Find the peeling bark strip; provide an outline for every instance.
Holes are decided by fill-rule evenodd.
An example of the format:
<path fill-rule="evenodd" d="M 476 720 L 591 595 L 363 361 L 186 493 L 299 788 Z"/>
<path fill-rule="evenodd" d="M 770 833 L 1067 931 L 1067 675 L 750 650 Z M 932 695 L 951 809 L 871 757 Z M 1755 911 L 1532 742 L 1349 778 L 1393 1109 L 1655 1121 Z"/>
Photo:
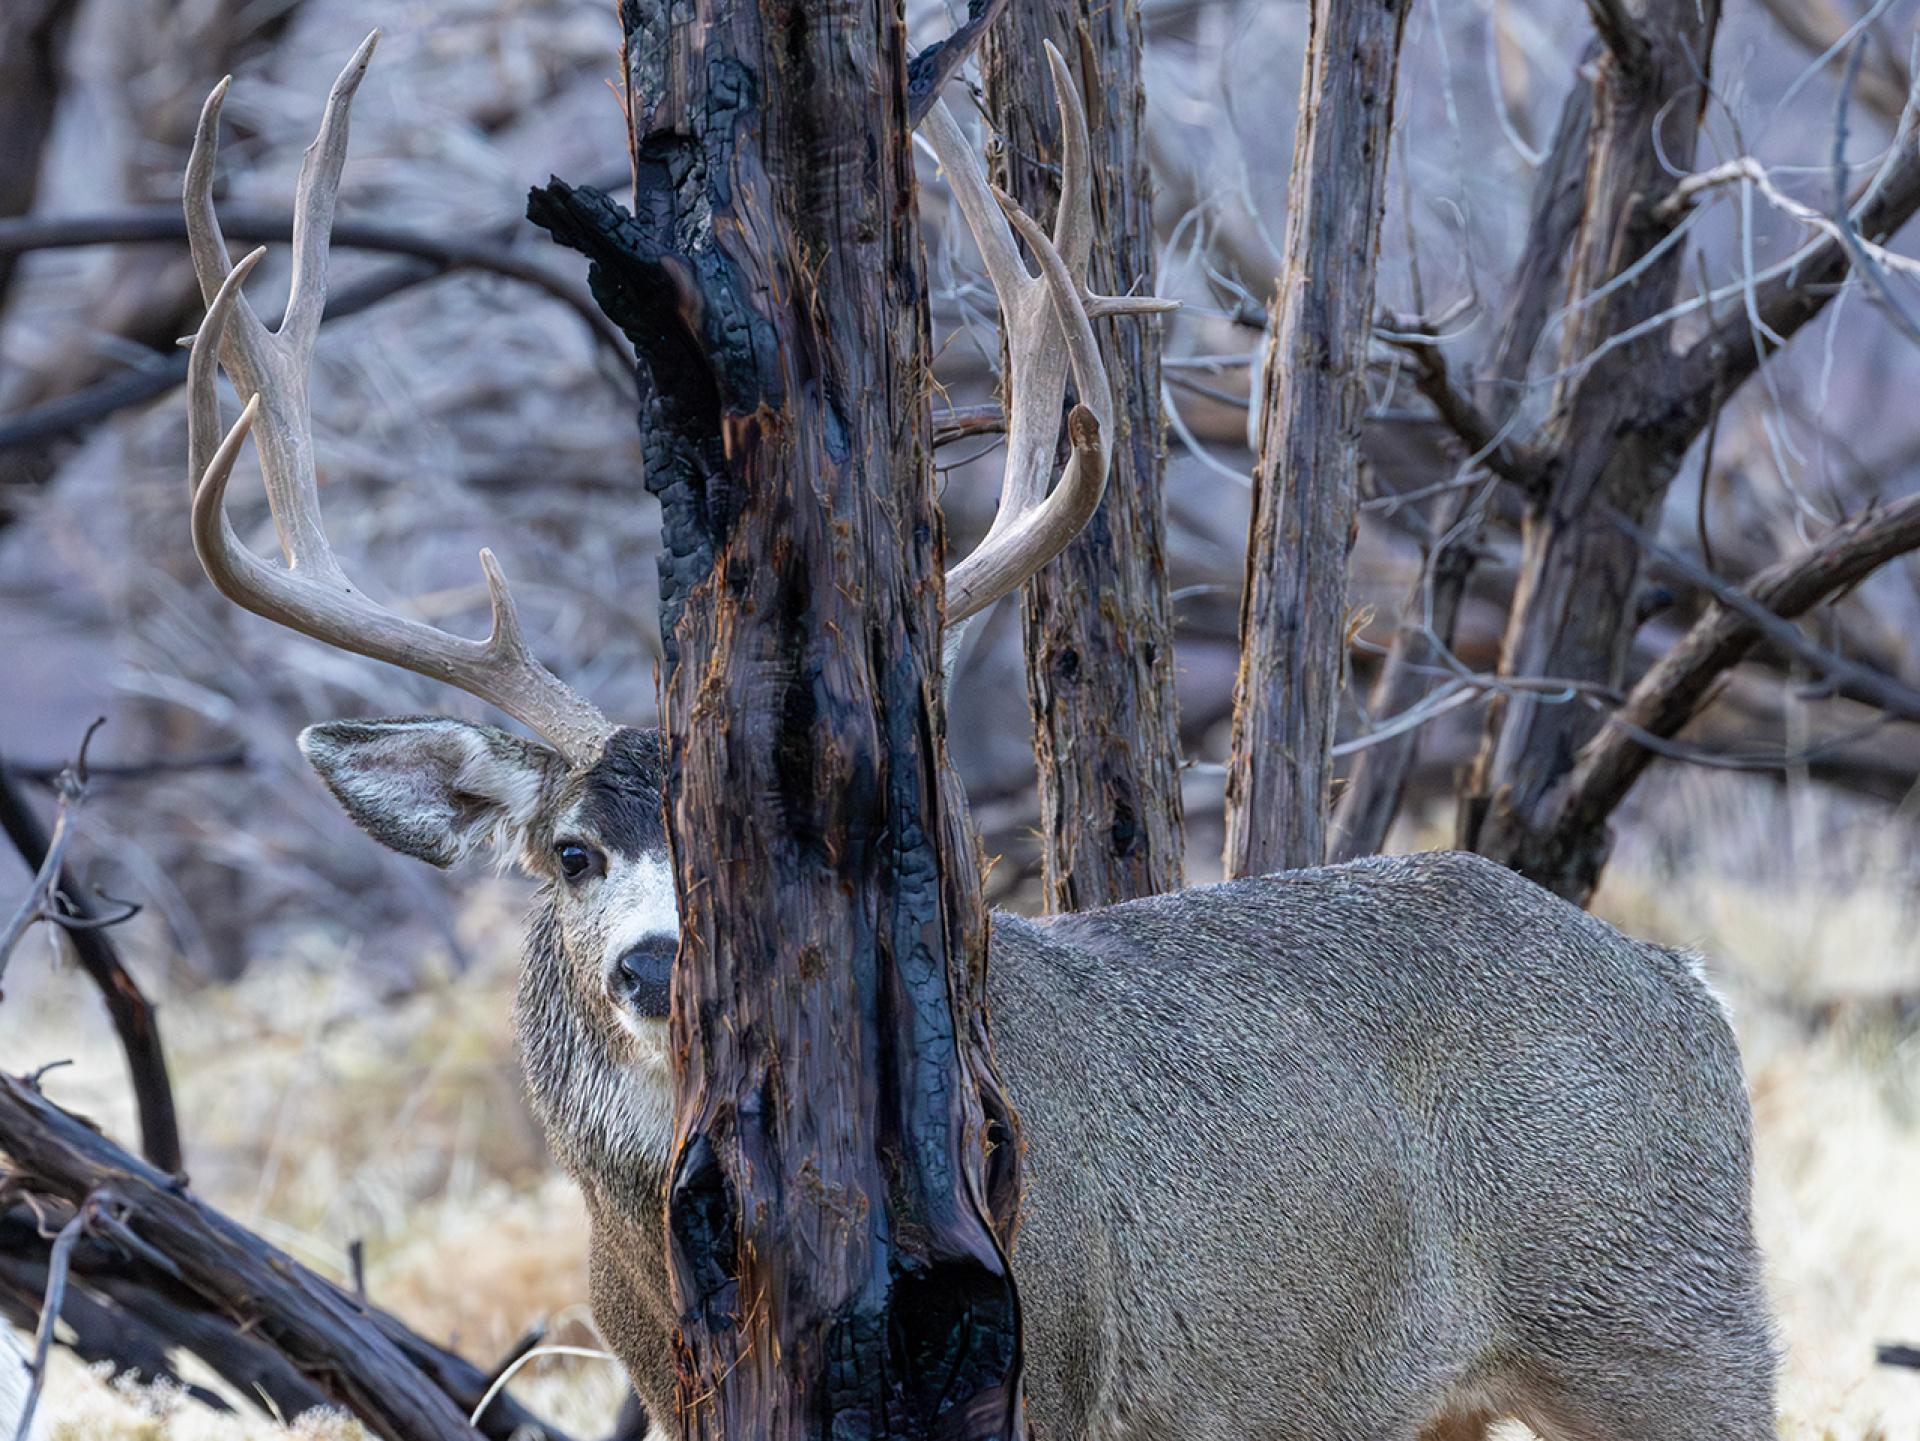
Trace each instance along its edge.
<path fill-rule="evenodd" d="M 1654 204 L 1672 188 L 1667 166 L 1692 162 L 1720 11 L 1717 0 L 1623 0 L 1605 8 L 1604 51 L 1592 66 L 1592 112 L 1583 217 L 1572 247 L 1560 368 L 1572 372 L 1555 387 L 1546 438 L 1554 459 L 1545 492 L 1532 499 L 1524 527 L 1521 568 L 1500 662 L 1500 674 L 1619 685 L 1634 628 L 1641 558 L 1637 546 L 1606 517 L 1613 511 L 1644 528 L 1656 514 L 1691 439 L 1649 417 L 1649 397 L 1672 394 L 1685 374 L 1665 325 L 1584 365 L 1600 345 L 1667 309 L 1673 298 L 1683 251 L 1675 246 L 1623 285 L 1613 284 L 1670 232 Z M 1604 723 L 1593 709 L 1518 692 L 1496 697 L 1489 710 L 1487 739 L 1461 812 L 1461 842 L 1566 896 L 1582 900 L 1605 859 L 1605 829 L 1588 833 L 1584 855 L 1545 842 L 1557 787 L 1576 753 Z"/>
<path fill-rule="evenodd" d="M 1346 563 L 1355 521 L 1358 450 L 1398 58 L 1410 0 L 1357 4 L 1313 0 L 1290 189 L 1285 268 L 1273 301 L 1253 520 L 1241 612 L 1241 649 L 1225 800 L 1225 871 L 1230 878 L 1322 863 L 1325 857 L 1331 762 L 1344 643 Z"/>
<path fill-rule="evenodd" d="M 1170 594 L 1165 564 L 1160 325 L 1144 316 L 1128 324 L 1098 328 L 1118 423 L 1106 496 L 1090 524 L 1025 587 L 1025 638 L 1041 805 L 1047 902 L 1050 911 L 1076 911 L 1179 888 L 1184 856 Z M 982 56 L 989 114 L 1004 141 L 995 177 L 1029 212 L 1044 216 L 1058 201 L 1059 122 L 1049 95 L 1042 41 L 1060 44 L 1087 100 L 1098 228 L 1089 267 L 1092 287 L 1110 293 L 1152 293 L 1155 252 L 1144 120 L 1138 5 L 1087 0 L 1025 0 L 987 37 Z"/>
<path fill-rule="evenodd" d="M 671 742 L 668 818 L 684 912 L 672 1027 L 684 1063 L 667 1221 L 682 1328 L 682 1418 L 689 1437 L 1014 1437 L 1020 1435 L 1018 1300 L 993 1224 L 989 1193 L 1010 1221 L 1012 1144 L 993 1148 L 994 1176 L 982 1178 L 987 1120 L 1008 1120 L 986 1047 L 981 1007 L 986 943 L 979 863 L 944 747 L 923 278 L 910 157 L 904 27 L 897 3 L 695 6 L 672 0 L 625 0 L 626 80 L 636 184 L 635 213 L 557 182 L 534 195 L 530 215 L 592 258 L 595 295 L 638 347 L 648 488 L 661 498 L 665 716 Z"/>

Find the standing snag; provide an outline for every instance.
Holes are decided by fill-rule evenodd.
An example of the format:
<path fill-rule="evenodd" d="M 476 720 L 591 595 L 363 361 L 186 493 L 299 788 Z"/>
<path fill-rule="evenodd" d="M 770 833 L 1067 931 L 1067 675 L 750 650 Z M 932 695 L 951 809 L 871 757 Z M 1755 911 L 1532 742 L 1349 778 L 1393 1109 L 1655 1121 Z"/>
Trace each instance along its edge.
<path fill-rule="evenodd" d="M 1024 633 L 1039 799 L 1045 905 L 1055 911 L 1079 910 L 1175 889 L 1183 882 L 1184 844 L 1171 594 L 1167 570 L 1161 401 L 1163 325 L 1150 321 L 1105 329 L 1098 334 L 1114 397 L 1113 484 L 1087 526 L 1023 591 Z M 1157 256 L 1147 144 L 1140 7 L 1087 0 L 1024 0 L 985 35 L 981 68 L 988 120 L 1001 141 L 994 160 L 998 181 L 1036 215 L 1055 205 L 1085 231 L 1085 272 L 1092 283 L 1121 294 L 1153 291 Z M 1050 37 L 1061 37 L 1085 97 L 1071 118 L 1048 103 L 1056 63 Z M 1070 177 L 1065 161 L 1080 146 L 1090 161 Z"/>
<path fill-rule="evenodd" d="M 1225 797 L 1225 872 L 1238 877 L 1320 864 L 1326 859 L 1332 752 L 1347 638 L 1346 569 L 1356 515 L 1360 431 L 1400 41 L 1411 0 L 1359 5 L 1313 0 L 1290 191 L 1285 266 L 1272 302 L 1253 519 L 1241 605 L 1241 646 Z"/>

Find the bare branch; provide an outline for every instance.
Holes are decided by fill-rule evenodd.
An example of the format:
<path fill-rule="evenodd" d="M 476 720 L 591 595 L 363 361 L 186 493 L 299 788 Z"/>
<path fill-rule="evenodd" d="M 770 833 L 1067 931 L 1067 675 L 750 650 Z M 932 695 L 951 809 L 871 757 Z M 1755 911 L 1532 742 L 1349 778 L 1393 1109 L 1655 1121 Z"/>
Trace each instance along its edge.
<path fill-rule="evenodd" d="M 53 1341 L 63 1304 L 72 1252 L 83 1232 L 87 1207 L 84 1203 L 62 1228 L 50 1250 L 47 1284 L 36 1334 L 31 1383 L 21 1408 L 13 1441 L 28 1441 L 33 1434 L 32 1425 L 44 1384 Z"/>
<path fill-rule="evenodd" d="M 1654 757 L 1632 731 L 1663 739 L 1675 737 L 1702 708 L 1715 681 L 1765 639 L 1775 640 L 1830 675 L 1842 666 L 1856 682 L 1863 671 L 1882 690 L 1877 698 L 1891 713 L 1908 716 L 1920 698 L 1907 688 L 1812 645 L 1789 622 L 1899 556 L 1920 548 L 1920 495 L 1879 510 L 1870 510 L 1830 531 L 1806 551 L 1768 566 L 1738 591 L 1661 547 L 1654 552 L 1716 599 L 1682 639 L 1643 676 L 1611 720 L 1583 749 L 1569 776 L 1553 827 L 1559 849 L 1572 848 L 1600 829 Z"/>
<path fill-rule="evenodd" d="M 1680 438 L 1689 438 L 1701 430 L 1717 396 L 1730 396 L 1772 352 L 1760 337 L 1770 333 L 1785 341 L 1821 313 L 1846 280 L 1852 266 L 1847 241 L 1833 236 L 1807 249 L 1755 288 L 1750 308 L 1758 326 L 1746 314 L 1732 315 L 1716 324 L 1678 359 L 1671 372 L 1671 384 L 1646 399 L 1644 421 Z M 1920 126 L 1904 122 L 1883 170 L 1847 208 L 1854 234 L 1867 245 L 1883 245 L 1920 209 Z"/>
<path fill-rule="evenodd" d="M 74 955 L 100 993 L 126 1057 L 139 1120 L 143 1155 L 160 1170 L 176 1174 L 183 1164 L 176 1107 L 153 1007 L 124 965 L 110 938 L 98 926 L 68 933 Z M 56 846 L 6 767 L 0 766 L 0 826 L 28 866 L 44 872 Z M 63 868 L 55 868 L 51 880 L 67 915 L 84 920 L 94 917 L 93 907 Z M 68 806 L 63 797 L 62 816 Z"/>
<path fill-rule="evenodd" d="M 979 44 L 986 31 L 1006 8 L 1008 0 L 969 0 L 968 17 L 949 36 L 928 46 L 909 62 L 907 73 L 910 128 L 918 126 L 938 100 L 944 87 L 960 70 Z"/>
<path fill-rule="evenodd" d="M 601 345 L 624 367 L 633 364 L 632 346 L 581 287 L 514 253 L 510 247 L 486 240 L 434 235 L 400 226 L 358 221 L 336 223 L 331 238 L 335 246 L 408 256 L 433 264 L 436 274 L 467 271 L 499 275 L 538 289 L 575 311 Z M 183 215 L 170 209 L 142 209 L 104 215 L 0 218 L 0 258 L 41 250 L 111 245 L 186 243 L 189 232 Z M 291 214 L 240 208 L 220 217 L 224 233 L 239 242 L 290 243 L 297 218 Z"/>

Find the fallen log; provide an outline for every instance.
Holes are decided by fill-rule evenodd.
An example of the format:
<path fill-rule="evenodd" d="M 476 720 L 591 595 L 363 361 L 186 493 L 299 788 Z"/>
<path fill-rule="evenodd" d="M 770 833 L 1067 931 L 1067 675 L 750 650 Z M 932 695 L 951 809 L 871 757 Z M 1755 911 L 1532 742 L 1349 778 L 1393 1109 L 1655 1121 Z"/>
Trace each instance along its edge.
<path fill-rule="evenodd" d="M 108 1256 L 121 1274 L 123 1301 L 164 1279 L 198 1307 L 198 1319 L 189 1324 L 185 1308 L 166 1344 L 182 1345 L 218 1368 L 221 1354 L 234 1366 L 243 1353 L 224 1349 L 235 1332 L 274 1352 L 316 1395 L 351 1412 L 388 1441 L 504 1441 L 515 1435 L 567 1440 L 505 1395 L 493 1400 L 476 1431 L 465 1419 L 482 1397 L 489 1379 L 478 1368 L 418 1336 L 396 1319 L 362 1302 L 190 1194 L 182 1177 L 165 1174 L 122 1149 L 88 1123 L 58 1107 L 24 1079 L 0 1075 L 0 1151 L 6 1158 L 0 1185 L 13 1194 L 50 1198 L 68 1214 L 84 1214 L 85 1248 L 75 1268 L 78 1286 L 91 1293 Z M 145 1307 L 125 1303 L 121 1315 L 132 1319 Z M 32 1231 L 44 1264 L 46 1241 Z M 16 1260 L 27 1244 L 14 1234 Z"/>

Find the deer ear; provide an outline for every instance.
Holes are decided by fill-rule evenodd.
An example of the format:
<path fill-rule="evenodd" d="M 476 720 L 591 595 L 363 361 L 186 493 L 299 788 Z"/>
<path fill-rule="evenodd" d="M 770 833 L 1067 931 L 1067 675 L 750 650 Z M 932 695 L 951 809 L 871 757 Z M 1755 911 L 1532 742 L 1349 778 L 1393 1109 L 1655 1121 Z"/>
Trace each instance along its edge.
<path fill-rule="evenodd" d="M 566 775 L 565 764 L 555 751 L 492 727 L 449 719 L 428 717 L 335 722 L 309 727 L 299 738 L 300 749 L 356 823 L 387 847 L 446 868 L 489 845 L 511 855 L 524 850 L 532 824 Z"/>

